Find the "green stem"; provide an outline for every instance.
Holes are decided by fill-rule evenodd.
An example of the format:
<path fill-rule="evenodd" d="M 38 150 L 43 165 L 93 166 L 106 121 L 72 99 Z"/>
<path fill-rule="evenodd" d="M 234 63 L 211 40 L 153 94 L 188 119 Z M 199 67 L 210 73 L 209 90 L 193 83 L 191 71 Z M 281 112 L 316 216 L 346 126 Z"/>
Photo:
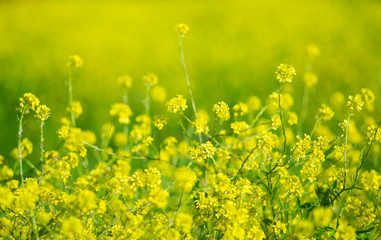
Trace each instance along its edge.
<path fill-rule="evenodd" d="M 32 211 L 32 215 L 33 213 L 32 218 L 33 228 L 34 228 L 36 240 L 37 240 L 41 239 L 39 238 L 39 234 L 37 225 L 36 218 L 34 211 Z"/>
<path fill-rule="evenodd" d="M 179 200 L 177 208 L 177 210 L 178 212 L 181 206 L 182 200 L 182 199 L 184 191 L 182 190 Z"/>
<path fill-rule="evenodd" d="M 23 170 L 22 151 L 21 140 L 22 142 L 23 124 L 23 120 L 26 109 L 26 107 L 24 107 L 21 111 L 21 113 L 19 121 L 18 139 L 18 155 L 20 167 L 20 171 L 21 185 L 23 185 Z"/>
<path fill-rule="evenodd" d="M 145 106 L 146 110 L 146 115 L 149 115 L 150 105 L 149 106 L 150 100 L 149 94 L 150 92 L 150 87 L 147 83 L 146 85 L 146 97 L 144 101 Z"/>
<path fill-rule="evenodd" d="M 44 152 L 45 154 L 44 147 L 44 133 L 43 128 L 45 123 L 41 119 L 40 124 L 40 152 L 41 150 L 40 155 L 41 172 L 41 176 L 40 181 L 42 180 L 44 172 Z"/>
<path fill-rule="evenodd" d="M 126 136 L 127 140 L 125 147 L 125 150 L 128 151 L 129 149 L 129 131 L 128 124 L 124 124 L 123 128 L 125 136 Z M 128 89 L 126 88 L 123 95 L 123 101 L 127 106 L 128 104 Z"/>
<path fill-rule="evenodd" d="M 254 120 L 251 122 L 250 127 L 251 128 L 255 126 L 255 125 L 263 114 L 267 109 L 267 106 L 264 106 L 256 116 Z"/>
<path fill-rule="evenodd" d="M 342 216 L 342 215 L 344 212 L 345 208 L 347 205 L 348 197 L 349 197 L 351 193 L 351 189 L 346 196 L 345 199 L 343 207 L 340 210 L 339 215 L 336 222 L 336 226 L 334 231 L 333 232 L 333 236 L 335 235 L 340 225 L 340 220 Z"/>
<path fill-rule="evenodd" d="M 281 103 L 281 95 L 282 85 L 281 85 L 278 91 L 279 110 L 280 114 L 281 123 L 282 129 L 282 134 L 284 138 L 283 148 L 282 155 L 283 156 L 286 150 L 287 140 L 286 134 L 285 130 L 284 121 L 283 111 Z"/>
<path fill-rule="evenodd" d="M 253 148 L 248 155 L 243 161 L 239 169 L 233 179 L 234 184 L 236 180 L 239 175 L 242 171 L 246 163 L 249 159 L 250 157 L 254 152 L 257 148 L 259 146 L 257 146 Z"/>
<path fill-rule="evenodd" d="M 181 63 L 183 67 L 185 75 L 186 80 L 187 82 L 189 93 L 191 100 L 192 106 L 194 113 L 196 120 L 197 118 L 197 112 L 195 103 L 192 92 L 190 83 L 189 76 L 187 69 L 187 67 L 185 61 L 183 46 L 183 41 L 182 43 L 183 36 L 179 35 L 179 42 L 178 42 L 180 47 Z"/>
<path fill-rule="evenodd" d="M 183 36 L 179 34 L 179 42 L 178 42 L 180 47 L 181 63 L 183 67 L 184 72 L 187 83 L 189 93 L 191 101 L 194 114 L 196 120 L 198 118 L 197 113 L 196 105 L 194 99 L 191 87 L 189 76 L 187 69 L 187 67 L 185 61 L 183 45 L 182 38 L 183 40 Z M 200 132 L 199 137 L 200 143 L 203 143 L 201 134 Z"/>
<path fill-rule="evenodd" d="M 351 113 L 350 112 L 347 118 L 346 126 L 345 130 L 345 134 L 344 151 L 344 184 L 343 188 L 345 189 L 346 185 L 347 166 L 347 151 L 348 135 L 349 123 L 351 115 Z"/>
<path fill-rule="evenodd" d="M 70 110 L 71 122 L 73 127 L 76 127 L 76 123 L 73 110 L 73 95 L 72 90 L 73 92 L 72 83 L 72 68 L 70 68 L 69 71 L 68 84 L 69 100 L 69 106 Z"/>
<path fill-rule="evenodd" d="M 379 82 L 378 80 L 379 88 L 379 117 L 381 114 L 381 71 L 379 71 Z"/>
<path fill-rule="evenodd" d="M 315 123 L 311 132 L 310 136 L 312 137 L 316 129 L 316 128 L 319 124 L 321 120 L 321 118 L 318 118 Z"/>

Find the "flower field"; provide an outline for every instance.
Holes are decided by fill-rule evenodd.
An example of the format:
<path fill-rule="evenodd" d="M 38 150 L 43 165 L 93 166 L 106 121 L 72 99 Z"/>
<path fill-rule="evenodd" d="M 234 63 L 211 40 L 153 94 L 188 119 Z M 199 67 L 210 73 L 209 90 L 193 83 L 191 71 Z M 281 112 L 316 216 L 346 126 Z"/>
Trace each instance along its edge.
<path fill-rule="evenodd" d="M 200 82 L 194 79 L 187 60 L 191 50 L 187 44 L 195 29 L 183 22 L 171 27 L 177 50 L 174 63 L 180 67 L 181 74 L 175 82 L 162 81 L 161 74 L 147 72 L 138 78 L 124 72 L 106 83 L 104 89 L 112 89 L 114 101 L 105 107 L 99 94 L 89 94 L 93 85 L 80 81 L 87 78 L 85 68 L 88 61 L 94 66 L 94 60 L 75 53 L 62 60 L 62 76 L 57 76 L 62 82 L 62 89 L 52 86 L 50 91 L 56 91 L 64 108 L 52 100 L 52 105 L 42 91 L 24 91 L 13 101 L 14 128 L 4 129 L 3 134 L 13 132 L 14 140 L 11 151 L 0 151 L 0 239 L 260 239 L 381 239 L 381 128 L 380 79 L 365 81 L 363 85 L 358 81 L 346 89 L 340 89 L 340 83 L 333 83 L 329 89 L 322 90 L 318 67 L 324 48 L 312 43 L 302 47 L 305 54 L 304 65 L 285 61 L 273 63 L 273 70 L 263 79 L 271 79 L 272 84 L 268 84 L 257 94 L 250 94 L 245 90 L 233 96 L 223 93 L 226 85 L 197 91 Z M 88 114 L 93 110 L 100 115 Z M 326 87 L 330 81 L 323 81 Z"/>

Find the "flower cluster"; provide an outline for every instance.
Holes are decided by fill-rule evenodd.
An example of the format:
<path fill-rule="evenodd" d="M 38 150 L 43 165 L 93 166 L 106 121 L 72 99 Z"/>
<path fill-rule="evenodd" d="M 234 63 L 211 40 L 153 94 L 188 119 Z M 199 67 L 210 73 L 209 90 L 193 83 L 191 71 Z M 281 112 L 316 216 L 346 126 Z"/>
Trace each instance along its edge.
<path fill-rule="evenodd" d="M 296 75 L 295 70 L 293 66 L 288 64 L 280 64 L 276 72 L 276 77 L 279 82 L 282 83 L 288 82 L 291 83 L 294 76 Z"/>
<path fill-rule="evenodd" d="M 151 73 L 143 77 L 146 90 L 146 114 L 135 115 L 141 106 L 127 105 L 127 92 L 131 85 L 131 78 L 126 74 L 117 81 L 123 88 L 123 101 L 112 104 L 109 111 L 109 122 L 103 123 L 99 136 L 72 123 L 83 112 L 80 102 L 72 102 L 69 109 L 72 119 L 63 118 L 57 132 L 59 144 L 49 144 L 52 148 L 45 152 L 44 146 L 43 125 L 52 112 L 32 94 L 27 92 L 21 99 L 18 110 L 21 117 L 18 146 L 10 155 L 20 161 L 9 161 L 0 155 L 0 238 L 9 239 L 248 239 L 377 239 L 380 235 L 381 218 L 380 205 L 381 174 L 378 170 L 381 139 L 381 123 L 377 123 L 373 115 L 375 95 L 370 89 L 362 89 L 360 94 L 349 96 L 345 109 L 345 97 L 340 93 L 334 94 L 331 108 L 324 104 L 304 112 L 296 108 L 291 91 L 282 83 L 291 82 L 296 72 L 292 65 L 280 64 L 275 76 L 281 84 L 264 102 L 254 95 L 244 101 L 232 104 L 231 110 L 226 102 L 220 101 L 209 110 L 199 109 L 192 114 L 185 112 L 188 100 L 182 95 L 178 95 L 167 102 L 165 106 L 170 114 L 165 112 L 152 116 L 149 110 L 149 97 L 160 103 L 166 100 L 165 89 L 157 86 L 157 76 Z M 39 142 L 23 137 L 23 117 L 32 110 L 40 123 Z M 307 74 L 305 78 L 306 95 L 317 83 L 317 78 Z M 72 56 L 68 64 L 72 68 L 80 67 L 83 61 L 77 56 Z M 188 30 L 187 25 L 177 25 L 178 34 L 184 35 Z M 318 49 L 312 47 L 308 50 L 311 58 L 318 56 Z M 40 146 L 40 152 L 34 151 L 33 146 Z M 172 126 L 175 117 L 179 126 Z M 309 112 L 317 112 L 315 119 Z M 302 107 L 314 107 L 307 104 Z M 210 113 L 216 117 L 209 118 Z"/>
<path fill-rule="evenodd" d="M 177 95 L 176 97 L 171 99 L 171 100 L 166 103 L 167 109 L 168 111 L 172 113 L 176 113 L 184 111 L 188 107 L 186 103 L 186 100 L 183 95 Z"/>

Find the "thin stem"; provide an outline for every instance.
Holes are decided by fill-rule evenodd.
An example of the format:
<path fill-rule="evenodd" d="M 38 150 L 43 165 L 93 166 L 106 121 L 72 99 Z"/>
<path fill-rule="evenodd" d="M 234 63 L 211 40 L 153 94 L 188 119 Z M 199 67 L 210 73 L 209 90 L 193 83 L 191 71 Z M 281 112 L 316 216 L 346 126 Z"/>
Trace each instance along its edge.
<path fill-rule="evenodd" d="M 255 126 L 255 125 L 263 114 L 267 109 L 267 106 L 264 106 L 256 116 L 254 120 L 251 122 L 250 127 L 251 128 Z"/>
<path fill-rule="evenodd" d="M 379 87 L 378 92 L 379 90 L 379 95 L 380 97 L 381 95 L 381 71 L 379 71 L 378 83 Z M 379 110 L 379 115 L 381 115 L 381 98 L 379 97 L 379 107 L 378 112 Z"/>
<path fill-rule="evenodd" d="M 129 147 L 129 131 L 128 124 L 124 124 L 123 128 L 125 136 L 126 136 L 127 141 L 125 146 L 125 150 L 128 151 Z M 128 89 L 126 88 L 123 95 L 123 101 L 127 106 L 128 104 Z"/>
<path fill-rule="evenodd" d="M 196 119 L 198 118 L 197 113 L 197 111 L 191 87 L 190 82 L 189 75 L 187 69 L 187 67 L 185 61 L 183 46 L 183 42 L 182 41 L 183 37 L 184 36 L 179 34 L 179 42 L 178 42 L 180 47 L 181 63 L 183 67 L 188 88 L 190 97 L 191 99 L 192 107 L 194 112 L 195 118 Z M 202 143 L 203 142 L 201 133 L 198 134 L 200 143 Z"/>
<path fill-rule="evenodd" d="M 336 233 L 340 225 L 340 220 L 342 216 L 342 215 L 344 212 L 346 205 L 347 207 L 348 195 L 349 197 L 351 193 L 351 189 L 346 196 L 345 199 L 344 204 L 339 213 L 339 215 L 336 222 L 336 226 L 333 232 L 333 236 Z"/>
<path fill-rule="evenodd" d="M 39 235 L 38 228 L 36 220 L 36 217 L 34 211 L 32 211 L 32 222 L 35 233 L 36 240 L 40 240 Z"/>
<path fill-rule="evenodd" d="M 278 100 L 280 116 L 282 129 L 282 134 L 284 138 L 283 148 L 282 155 L 283 156 L 286 150 L 287 140 L 286 132 L 285 131 L 284 120 L 283 111 L 281 103 L 281 95 L 282 85 L 281 85 L 278 91 Z"/>
<path fill-rule="evenodd" d="M 362 168 L 364 164 L 368 157 L 370 151 L 374 143 L 377 133 L 380 129 L 381 125 L 381 120 L 377 125 L 377 127 L 375 131 L 373 136 L 372 137 L 372 141 L 371 141 L 367 150 L 365 154 L 360 157 L 360 164 L 356 170 L 353 186 L 355 186 L 357 182 L 359 174 L 359 172 Z"/>
<path fill-rule="evenodd" d="M 43 129 L 45 122 L 41 120 L 40 123 L 40 152 L 41 150 L 40 155 L 41 172 L 41 177 L 40 181 L 41 181 L 44 174 L 44 152 L 45 154 L 44 145 L 44 133 Z"/>
<path fill-rule="evenodd" d="M 127 106 L 128 104 L 128 90 L 129 89 L 125 88 L 123 96 L 123 101 Z"/>
<path fill-rule="evenodd" d="M 177 208 L 177 211 L 180 209 L 182 201 L 182 197 L 183 197 L 184 190 L 182 190 L 179 200 Z"/>
<path fill-rule="evenodd" d="M 239 175 L 243 169 L 246 163 L 249 159 L 250 157 L 254 152 L 257 148 L 259 146 L 257 146 L 253 148 L 248 155 L 244 160 L 241 165 L 239 169 L 233 179 L 234 184 L 236 180 L 236 179 Z"/>
<path fill-rule="evenodd" d="M 26 107 L 24 107 L 21 111 L 21 113 L 19 121 L 18 141 L 18 155 L 20 166 L 20 171 L 21 185 L 23 185 L 23 170 L 22 151 L 21 140 L 22 142 L 23 124 L 23 120 L 26 109 Z"/>
<path fill-rule="evenodd" d="M 312 137 L 315 131 L 317 126 L 320 124 L 321 118 L 319 117 L 316 121 L 310 134 L 311 138 Z"/>
<path fill-rule="evenodd" d="M 346 121 L 345 135 L 344 150 L 344 181 L 343 186 L 344 184 L 343 188 L 345 189 L 346 185 L 347 166 L 347 151 L 348 135 L 349 123 L 351 114 L 351 112 L 348 116 L 347 120 Z"/>
<path fill-rule="evenodd" d="M 165 162 L 169 164 L 174 165 L 173 163 L 163 160 L 159 158 L 150 157 L 146 156 L 126 156 L 118 154 L 111 152 L 108 151 L 99 147 L 86 142 L 82 142 L 82 144 L 83 144 L 95 150 L 95 151 L 103 153 L 107 155 L 119 158 L 126 159 L 136 159 L 145 160 L 160 161 Z"/>
<path fill-rule="evenodd" d="M 146 115 L 149 115 L 150 105 L 149 106 L 150 100 L 149 94 L 150 92 L 150 87 L 147 83 L 146 85 L 146 97 L 144 101 L 145 106 L 146 110 Z"/>
<path fill-rule="evenodd" d="M 191 100 L 192 106 L 194 113 L 196 120 L 197 118 L 197 112 L 195 103 L 192 92 L 190 82 L 188 73 L 187 68 L 185 61 L 183 46 L 183 41 L 182 43 L 183 36 L 179 35 L 179 42 L 178 42 L 180 47 L 181 63 L 183 67 L 185 75 L 186 80 L 187 82 L 189 93 Z"/>
<path fill-rule="evenodd" d="M 75 127 L 76 127 L 76 123 L 73 110 L 73 95 L 72 90 L 73 92 L 72 83 L 72 68 L 69 68 L 69 74 L 67 84 L 68 84 L 69 102 L 70 113 L 72 126 Z"/>

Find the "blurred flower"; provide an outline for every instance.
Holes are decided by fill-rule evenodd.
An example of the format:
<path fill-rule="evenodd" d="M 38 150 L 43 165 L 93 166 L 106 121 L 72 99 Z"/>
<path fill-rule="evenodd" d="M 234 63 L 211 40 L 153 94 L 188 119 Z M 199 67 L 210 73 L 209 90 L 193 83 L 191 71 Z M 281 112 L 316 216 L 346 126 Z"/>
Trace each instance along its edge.
<path fill-rule="evenodd" d="M 177 25 L 175 29 L 176 29 L 176 30 L 181 36 L 185 36 L 185 35 L 189 30 L 189 29 L 188 25 L 181 23 Z"/>
<path fill-rule="evenodd" d="M 83 61 L 81 57 L 77 55 L 73 55 L 69 56 L 69 59 L 67 63 L 67 66 L 71 67 L 76 68 L 82 67 L 83 63 Z"/>

